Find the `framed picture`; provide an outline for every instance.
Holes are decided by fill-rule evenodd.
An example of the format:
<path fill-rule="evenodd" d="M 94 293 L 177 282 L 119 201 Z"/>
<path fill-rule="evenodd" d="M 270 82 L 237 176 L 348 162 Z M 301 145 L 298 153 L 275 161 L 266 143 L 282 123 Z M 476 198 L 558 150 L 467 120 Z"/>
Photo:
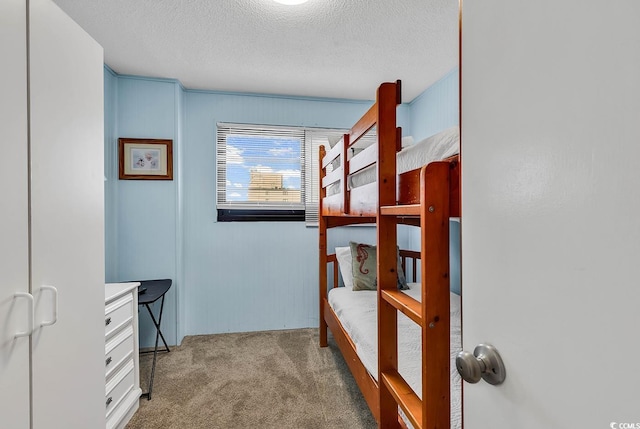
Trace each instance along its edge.
<path fill-rule="evenodd" d="M 119 138 L 119 179 L 146 180 L 173 180 L 172 151 L 172 140 L 166 139 L 149 139 Z"/>

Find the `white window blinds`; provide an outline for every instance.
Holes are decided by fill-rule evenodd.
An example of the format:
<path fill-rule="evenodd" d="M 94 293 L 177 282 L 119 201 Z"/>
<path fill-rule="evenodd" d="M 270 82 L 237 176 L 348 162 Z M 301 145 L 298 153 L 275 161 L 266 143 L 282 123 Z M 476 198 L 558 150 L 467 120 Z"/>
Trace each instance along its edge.
<path fill-rule="evenodd" d="M 216 156 L 217 174 L 217 207 L 219 221 L 223 212 L 234 220 L 233 213 L 251 211 L 251 218 L 241 220 L 268 220 L 268 216 L 273 216 L 273 220 L 284 220 L 277 213 L 299 213 L 301 221 L 303 217 L 308 225 L 318 225 L 319 173 L 319 145 L 330 146 L 329 141 L 337 141 L 343 134 L 345 130 L 322 129 L 218 123 Z"/>
<path fill-rule="evenodd" d="M 305 167 L 306 171 L 311 173 L 306 175 L 305 187 L 307 191 L 305 195 L 305 220 L 308 225 L 318 225 L 319 207 L 319 146 L 325 146 L 327 152 L 332 145 L 338 142 L 348 130 L 334 129 L 308 129 L 305 135 L 305 139 L 307 148 L 306 153 Z"/>
<path fill-rule="evenodd" d="M 266 209 L 279 210 L 304 209 L 304 190 L 301 185 L 304 179 L 304 129 L 232 124 L 218 124 L 217 145 L 217 209 Z"/>

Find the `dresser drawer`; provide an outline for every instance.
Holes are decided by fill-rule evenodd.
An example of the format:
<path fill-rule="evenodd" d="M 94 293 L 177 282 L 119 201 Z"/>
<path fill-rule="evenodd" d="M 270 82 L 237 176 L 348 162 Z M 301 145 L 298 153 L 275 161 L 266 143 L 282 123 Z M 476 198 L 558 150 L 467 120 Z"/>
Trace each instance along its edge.
<path fill-rule="evenodd" d="M 134 349 L 134 335 L 133 326 L 130 324 L 120 331 L 106 344 L 105 351 L 105 358 L 106 376 L 107 382 L 116 369 L 121 366 L 121 364 L 132 357 Z"/>
<path fill-rule="evenodd" d="M 113 302 L 108 304 L 105 309 L 105 336 L 108 338 L 119 329 L 132 321 L 134 312 L 133 305 L 133 298 L 131 294 L 127 294 Z"/>
<path fill-rule="evenodd" d="M 134 388 L 135 377 L 134 376 L 134 363 L 131 358 L 114 376 L 111 381 L 107 383 L 106 388 L 105 405 L 106 403 L 106 418 L 109 418 L 111 414 L 118 406 L 129 392 Z"/>

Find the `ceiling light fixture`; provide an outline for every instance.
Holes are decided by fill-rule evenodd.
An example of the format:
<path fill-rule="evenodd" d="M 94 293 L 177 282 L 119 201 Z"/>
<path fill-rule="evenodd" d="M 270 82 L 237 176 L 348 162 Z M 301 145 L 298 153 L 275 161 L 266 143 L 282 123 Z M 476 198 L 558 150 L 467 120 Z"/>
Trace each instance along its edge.
<path fill-rule="evenodd" d="M 278 3 L 286 5 L 297 5 L 302 4 L 308 1 L 309 0 L 273 0 L 276 1 Z"/>

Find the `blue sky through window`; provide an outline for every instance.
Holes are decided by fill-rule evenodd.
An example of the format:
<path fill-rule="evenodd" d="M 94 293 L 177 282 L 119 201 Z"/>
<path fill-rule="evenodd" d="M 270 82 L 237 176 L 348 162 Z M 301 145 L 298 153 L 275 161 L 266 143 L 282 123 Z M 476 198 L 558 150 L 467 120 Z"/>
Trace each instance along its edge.
<path fill-rule="evenodd" d="M 282 175 L 284 188 L 301 190 L 301 143 L 300 139 L 285 137 L 253 136 L 228 134 L 226 141 L 226 202 L 240 202 L 247 201 L 247 194 L 251 171 L 277 173 Z"/>

